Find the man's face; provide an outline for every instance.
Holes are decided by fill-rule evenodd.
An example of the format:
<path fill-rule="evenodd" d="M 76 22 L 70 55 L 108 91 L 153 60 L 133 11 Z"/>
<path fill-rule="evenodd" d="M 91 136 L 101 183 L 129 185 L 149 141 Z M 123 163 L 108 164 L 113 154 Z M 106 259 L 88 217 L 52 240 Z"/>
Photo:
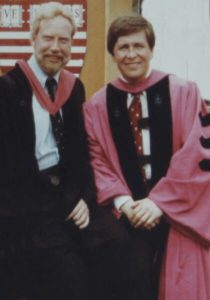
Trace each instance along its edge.
<path fill-rule="evenodd" d="M 72 28 L 70 22 L 65 18 L 61 16 L 57 16 L 50 19 L 43 19 L 40 23 L 39 31 L 38 32 L 33 40 L 34 53 L 38 63 L 42 69 L 48 76 L 52 76 L 60 70 L 66 65 L 70 58 L 71 44 L 71 32 Z"/>
<path fill-rule="evenodd" d="M 144 79 L 147 73 L 149 68 L 149 64 L 153 54 L 153 52 L 150 48 L 146 38 L 144 30 L 139 32 L 133 33 L 128 35 L 119 37 L 114 47 L 113 52 L 113 58 L 118 68 L 122 75 L 129 83 L 133 84 L 140 81 Z"/>

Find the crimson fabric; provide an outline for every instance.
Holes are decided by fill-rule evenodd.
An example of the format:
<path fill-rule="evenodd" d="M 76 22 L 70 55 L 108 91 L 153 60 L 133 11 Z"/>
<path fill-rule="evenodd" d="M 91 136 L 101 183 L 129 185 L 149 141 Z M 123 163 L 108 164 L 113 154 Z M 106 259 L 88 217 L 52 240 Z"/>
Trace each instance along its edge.
<path fill-rule="evenodd" d="M 29 81 L 35 95 L 37 99 L 40 103 L 42 107 L 46 109 L 50 114 L 55 115 L 68 99 L 74 86 L 76 78 L 73 74 L 63 69 L 60 73 L 59 82 L 59 86 L 55 97 L 55 101 L 53 103 L 50 98 L 43 88 L 33 72 L 25 60 L 19 60 L 17 63 L 26 76 Z"/>
<path fill-rule="evenodd" d="M 210 215 L 209 211 L 210 203 L 210 172 L 201 170 L 199 163 L 204 159 L 210 159 L 210 150 L 202 147 L 200 140 L 202 136 L 206 138 L 210 136 L 210 126 L 202 127 L 198 114 L 207 115 L 207 108 L 201 98 L 198 87 L 195 83 L 181 79 L 175 76 L 156 71 L 152 71 L 151 75 L 144 81 L 132 86 L 119 79 L 110 82 L 115 88 L 128 93 L 136 93 L 148 89 L 162 78 L 168 75 L 171 102 L 173 133 L 173 154 L 167 174 L 154 187 L 147 196 L 156 203 L 163 211 L 170 224 L 169 238 L 167 244 L 161 276 L 161 286 L 159 300 L 210 300 L 210 257 L 209 253 L 210 241 Z M 132 195 L 123 176 L 109 125 L 106 103 L 106 86 L 93 96 L 91 101 L 86 102 L 84 106 L 86 127 L 89 139 L 92 162 L 95 172 L 96 183 L 98 191 L 98 203 L 105 205 L 114 197 L 120 195 Z"/>
<path fill-rule="evenodd" d="M 119 161 L 118 155 L 115 147 L 109 123 L 109 120 L 107 112 L 106 97 L 106 87 L 104 87 L 95 94 L 90 101 L 87 101 L 84 105 L 84 110 L 86 127 L 90 143 L 90 151 L 92 158 L 92 164 L 94 169 L 97 188 L 98 203 L 102 205 L 110 204 L 110 199 L 116 196 L 123 195 L 131 195 L 131 192 L 123 175 Z M 134 93 L 139 93 L 160 81 L 162 79 L 168 76 L 165 72 L 153 71 L 149 77 L 144 81 L 135 85 L 129 85 L 119 78 L 111 82 L 113 86 L 122 91 Z"/>
<path fill-rule="evenodd" d="M 168 74 L 160 71 L 154 70 L 153 70 L 148 77 L 141 81 L 134 84 L 130 84 L 121 79 L 121 77 L 119 77 L 111 82 L 112 85 L 121 90 L 132 94 L 139 93 L 147 89 L 158 82 L 162 79 L 168 76 Z"/>

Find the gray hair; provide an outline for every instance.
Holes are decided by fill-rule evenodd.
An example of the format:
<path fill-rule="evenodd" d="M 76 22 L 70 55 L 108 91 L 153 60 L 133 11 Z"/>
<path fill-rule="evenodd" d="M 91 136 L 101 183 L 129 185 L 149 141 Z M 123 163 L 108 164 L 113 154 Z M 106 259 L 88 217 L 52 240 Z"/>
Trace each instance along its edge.
<path fill-rule="evenodd" d="M 32 40 L 34 39 L 37 34 L 39 30 L 40 24 L 41 21 L 45 19 L 49 19 L 53 18 L 57 16 L 61 16 L 67 19 L 70 23 L 72 28 L 71 35 L 72 39 L 77 30 L 74 18 L 69 8 L 62 4 L 58 2 L 47 2 L 49 3 L 45 3 L 41 4 L 37 11 L 36 16 L 32 25 L 31 34 Z"/>

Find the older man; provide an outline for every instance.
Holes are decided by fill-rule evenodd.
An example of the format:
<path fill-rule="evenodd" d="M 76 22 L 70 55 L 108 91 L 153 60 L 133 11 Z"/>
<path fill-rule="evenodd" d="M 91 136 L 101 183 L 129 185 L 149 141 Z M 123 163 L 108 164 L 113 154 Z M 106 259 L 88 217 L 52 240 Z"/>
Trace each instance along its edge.
<path fill-rule="evenodd" d="M 136 251 L 139 255 L 137 260 L 142 268 L 139 277 L 139 299 L 152 299 L 157 297 L 154 293 L 152 279 L 159 271 L 160 257 L 168 235 L 168 241 L 161 281 L 160 300 L 191 299 L 196 300 L 203 299 L 207 300 L 210 296 L 209 282 L 210 278 L 210 262 L 208 249 L 210 245 L 210 232 L 209 213 L 207 209 L 210 205 L 209 188 L 210 173 L 209 160 L 209 127 L 210 123 L 205 104 L 201 100 L 196 84 L 156 70 L 151 70 L 150 65 L 155 44 L 155 35 L 151 23 L 141 16 L 122 16 L 113 21 L 109 29 L 107 41 L 108 50 L 121 73 L 117 79 L 109 83 L 95 94 L 84 106 L 86 127 L 88 132 L 91 158 L 95 174 L 98 197 L 98 203 L 105 206 L 114 208 L 125 231 L 129 233 L 131 243 L 135 245 Z M 166 221 L 170 225 L 169 236 Z M 163 213 L 166 218 L 162 219 Z"/>
<path fill-rule="evenodd" d="M 23 294 L 30 300 L 49 300 L 122 299 L 137 299 L 131 294 L 136 292 L 133 283 L 135 272 L 135 265 L 130 257 L 132 251 L 126 241 L 126 236 L 120 232 L 114 218 L 107 217 L 104 211 L 97 209 L 95 203 L 95 189 L 88 155 L 82 115 L 82 104 L 84 100 L 84 86 L 78 78 L 63 69 L 70 58 L 72 39 L 76 29 L 73 19 L 67 7 L 55 1 L 41 5 L 38 11 L 32 27 L 32 42 L 34 53 L 28 62 L 20 60 L 14 69 L 0 79 L 0 222 L 0 294 L 6 298 Z M 89 274 L 85 271 L 89 268 Z"/>

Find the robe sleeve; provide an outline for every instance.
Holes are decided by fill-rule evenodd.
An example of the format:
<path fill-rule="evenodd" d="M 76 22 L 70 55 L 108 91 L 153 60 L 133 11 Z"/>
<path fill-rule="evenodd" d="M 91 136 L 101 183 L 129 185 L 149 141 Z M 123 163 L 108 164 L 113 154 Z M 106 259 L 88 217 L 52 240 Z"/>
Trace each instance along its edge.
<path fill-rule="evenodd" d="M 150 192 L 149 197 L 152 200 L 161 208 L 172 226 L 177 230 L 183 233 L 193 239 L 207 246 L 210 245 L 210 188 L 210 170 L 205 170 L 201 165 L 210 159 L 210 145 L 208 145 L 210 134 L 210 126 L 203 126 L 202 118 L 206 118 L 207 112 L 207 108 L 204 102 L 201 98 L 198 88 L 194 83 L 189 82 L 176 93 L 172 89 L 171 93 L 173 124 L 173 133 L 174 153 L 172 157 L 168 171 L 165 177 L 160 180 Z M 202 143 L 203 139 L 206 143 Z"/>
<path fill-rule="evenodd" d="M 97 197 L 98 203 L 103 205 L 112 204 L 114 197 L 123 195 L 127 195 L 131 196 L 131 193 L 122 175 L 118 161 L 117 155 L 116 155 L 112 140 L 110 136 L 108 125 L 104 118 L 103 114 L 97 112 L 97 107 L 89 101 L 84 104 L 85 123 L 87 134 L 88 134 L 89 148 L 91 159 L 91 163 L 93 167 L 94 171 L 95 179 L 97 190 Z"/>

